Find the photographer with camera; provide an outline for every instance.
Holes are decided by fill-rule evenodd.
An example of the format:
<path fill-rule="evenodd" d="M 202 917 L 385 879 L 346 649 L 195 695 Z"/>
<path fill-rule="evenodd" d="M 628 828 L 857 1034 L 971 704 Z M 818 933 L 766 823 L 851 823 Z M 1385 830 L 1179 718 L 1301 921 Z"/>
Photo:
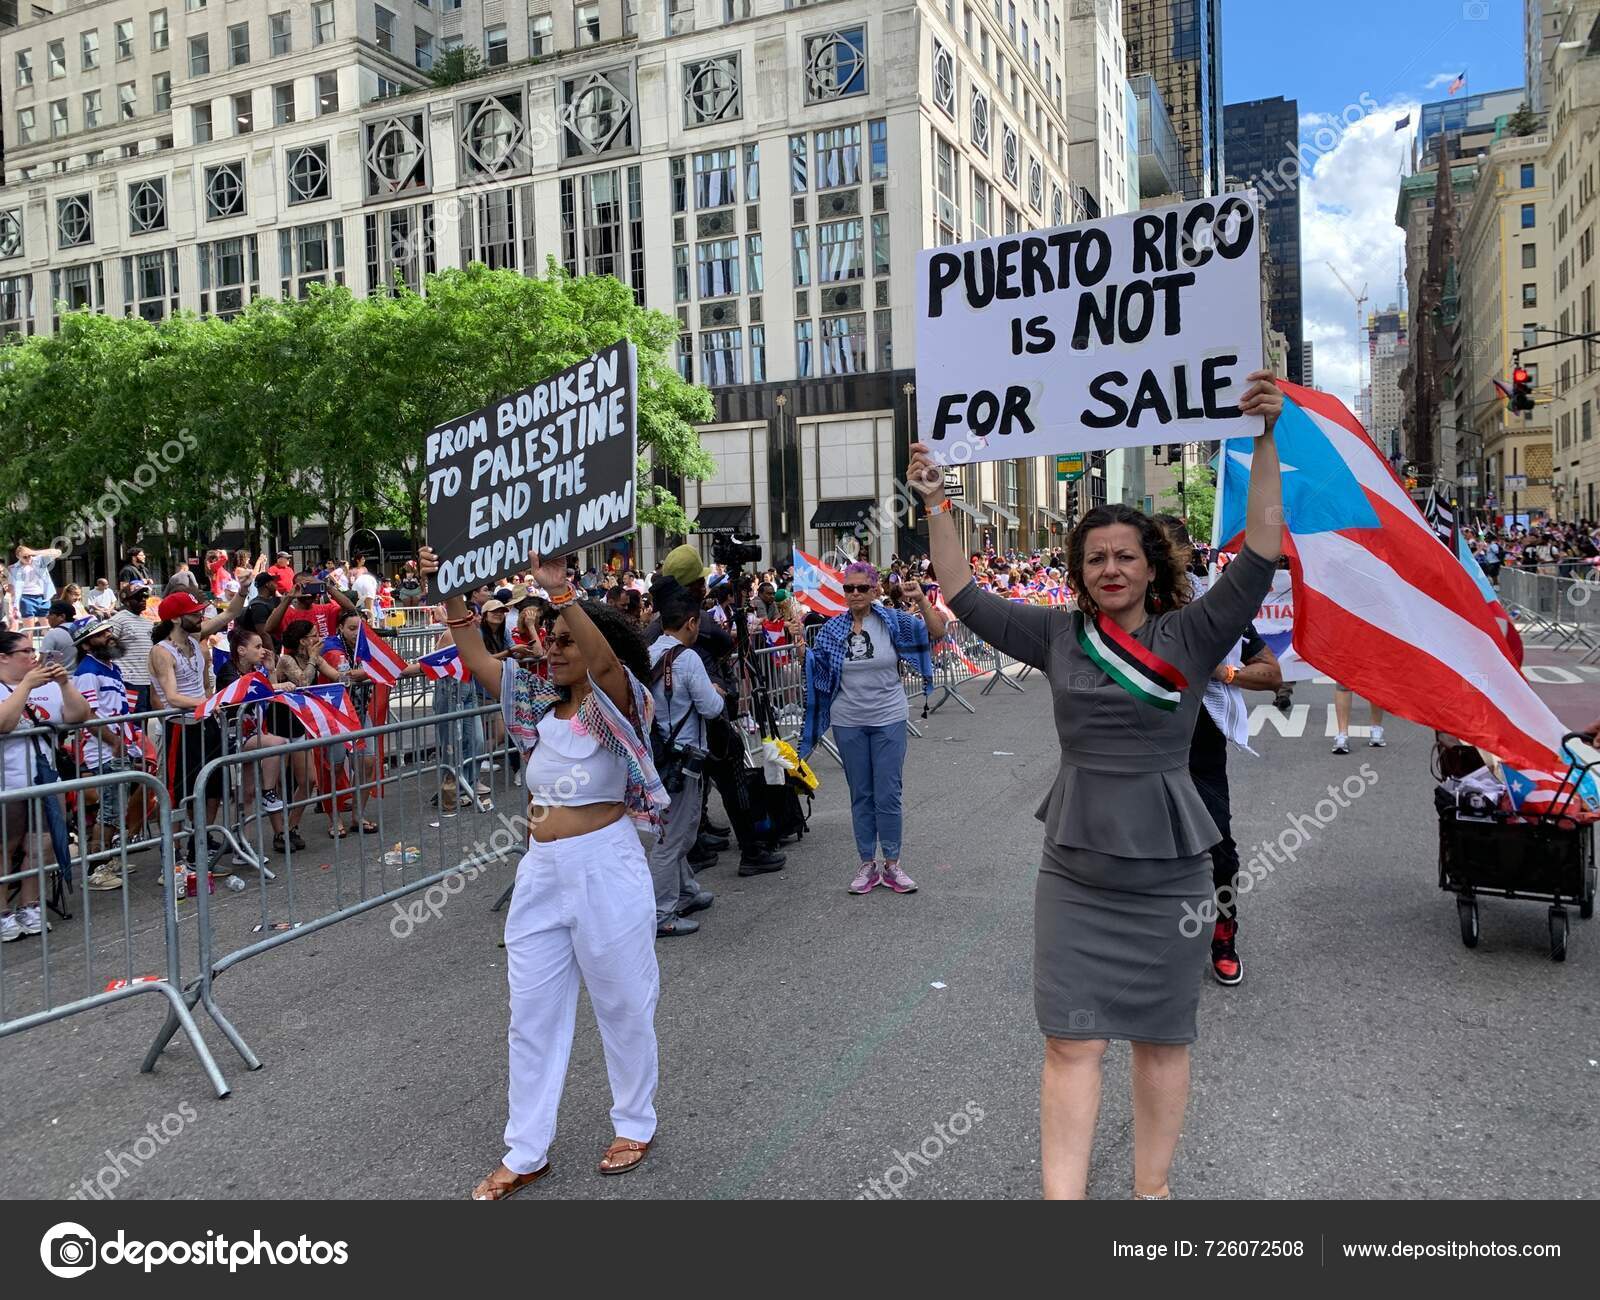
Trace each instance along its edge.
<path fill-rule="evenodd" d="M 649 647 L 652 672 L 650 687 L 656 708 L 652 741 L 657 769 L 672 800 L 663 820 L 663 838 L 648 852 L 656 896 L 657 937 L 674 937 L 696 932 L 700 924 L 688 917 L 711 906 L 714 895 L 699 888 L 688 859 L 700 829 L 702 809 L 701 790 L 707 756 L 705 720 L 720 716 L 724 708 L 724 693 L 712 683 L 702 662 L 692 650 L 700 635 L 700 603 L 677 580 L 662 576 L 651 589 L 651 600 L 658 612 L 663 632 Z"/>

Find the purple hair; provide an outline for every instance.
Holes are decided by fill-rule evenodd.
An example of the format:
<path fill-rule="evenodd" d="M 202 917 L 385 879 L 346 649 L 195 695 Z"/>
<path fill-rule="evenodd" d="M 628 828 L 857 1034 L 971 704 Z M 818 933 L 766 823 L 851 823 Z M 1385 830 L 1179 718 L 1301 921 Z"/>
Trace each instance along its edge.
<path fill-rule="evenodd" d="M 856 561 L 846 567 L 841 576 L 847 579 L 852 575 L 865 576 L 875 588 L 881 583 L 879 572 L 871 563 L 863 561 Z"/>

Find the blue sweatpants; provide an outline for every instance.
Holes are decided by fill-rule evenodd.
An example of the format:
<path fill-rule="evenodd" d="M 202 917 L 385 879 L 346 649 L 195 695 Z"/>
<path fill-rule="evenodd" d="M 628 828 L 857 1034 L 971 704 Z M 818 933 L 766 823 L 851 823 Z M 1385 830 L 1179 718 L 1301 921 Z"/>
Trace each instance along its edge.
<path fill-rule="evenodd" d="M 904 721 L 885 726 L 833 727 L 850 792 L 853 829 L 861 862 L 875 860 L 880 849 L 884 861 L 899 861 L 901 850 L 902 828 L 902 778 L 908 735 Z"/>

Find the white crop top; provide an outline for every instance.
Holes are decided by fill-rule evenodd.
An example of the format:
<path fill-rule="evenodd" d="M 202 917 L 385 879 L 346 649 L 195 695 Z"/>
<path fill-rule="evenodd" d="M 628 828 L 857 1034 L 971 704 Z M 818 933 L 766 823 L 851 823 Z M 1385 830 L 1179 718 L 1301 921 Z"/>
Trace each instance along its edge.
<path fill-rule="evenodd" d="M 575 806 L 624 801 L 628 775 L 628 764 L 571 720 L 559 719 L 552 710 L 538 722 L 539 743 L 525 756 L 525 783 L 535 802 L 549 806 Z"/>

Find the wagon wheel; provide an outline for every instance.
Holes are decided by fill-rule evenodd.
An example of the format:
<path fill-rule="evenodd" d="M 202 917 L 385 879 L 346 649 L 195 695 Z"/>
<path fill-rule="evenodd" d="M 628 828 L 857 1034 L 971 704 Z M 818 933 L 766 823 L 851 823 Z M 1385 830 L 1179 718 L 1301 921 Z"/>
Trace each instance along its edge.
<path fill-rule="evenodd" d="M 1597 878 L 1597 868 L 1593 865 L 1585 867 L 1583 892 L 1580 899 L 1579 914 L 1582 919 L 1591 919 L 1594 913 Z"/>
<path fill-rule="evenodd" d="M 1475 948 L 1479 940 L 1479 920 L 1478 907 L 1475 899 L 1471 897 L 1459 897 L 1458 902 L 1458 914 L 1463 944 L 1469 948 Z"/>
<path fill-rule="evenodd" d="M 1564 963 L 1566 956 L 1566 947 L 1568 931 L 1568 918 L 1564 908 L 1557 906 L 1550 909 L 1549 921 L 1551 952 L 1551 960 Z"/>

